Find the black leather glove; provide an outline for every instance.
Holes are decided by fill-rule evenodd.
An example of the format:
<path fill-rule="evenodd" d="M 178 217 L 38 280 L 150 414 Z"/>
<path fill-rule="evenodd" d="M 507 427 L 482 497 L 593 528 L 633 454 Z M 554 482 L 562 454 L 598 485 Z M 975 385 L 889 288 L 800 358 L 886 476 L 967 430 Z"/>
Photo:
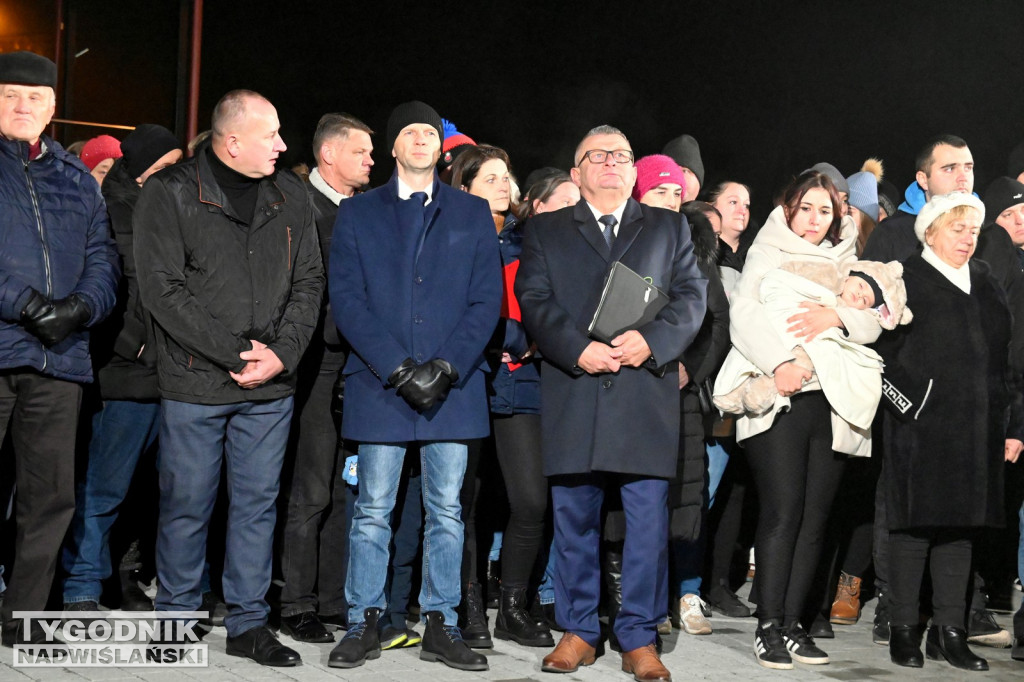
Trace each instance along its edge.
<path fill-rule="evenodd" d="M 29 322 L 46 314 L 53 310 L 53 304 L 44 296 L 39 292 L 30 288 L 30 297 L 26 303 L 20 315 L 21 319 L 27 328 Z"/>
<path fill-rule="evenodd" d="M 420 412 L 428 411 L 437 402 L 445 399 L 452 385 L 458 378 L 458 374 L 451 364 L 441 358 L 436 358 L 428 362 L 415 366 L 409 373 L 402 370 L 406 367 L 406 363 L 399 367 L 396 373 L 402 372 L 398 378 L 401 383 L 396 386 L 398 394 L 414 409 Z"/>
<path fill-rule="evenodd" d="M 50 347 L 64 340 L 67 336 L 91 317 L 91 312 L 88 306 L 78 295 L 73 295 L 53 302 L 48 309 L 41 314 L 25 319 L 25 327 L 32 333 L 46 346 Z"/>

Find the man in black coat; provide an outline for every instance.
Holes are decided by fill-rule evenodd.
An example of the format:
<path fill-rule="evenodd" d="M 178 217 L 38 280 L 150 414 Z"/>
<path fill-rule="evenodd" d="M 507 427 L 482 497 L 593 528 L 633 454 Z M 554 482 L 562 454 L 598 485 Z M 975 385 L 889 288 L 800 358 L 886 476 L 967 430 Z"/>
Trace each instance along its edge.
<path fill-rule="evenodd" d="M 623 669 L 642 679 L 670 679 L 655 650 L 656 626 L 667 614 L 667 481 L 675 474 L 680 415 L 677 360 L 699 330 L 705 313 L 706 281 L 697 268 L 686 220 L 677 213 L 641 205 L 629 198 L 636 176 L 630 144 L 620 130 L 605 125 L 591 130 L 578 146 L 571 174 L 584 199 L 574 207 L 535 217 L 525 235 L 516 289 L 528 333 L 535 339 L 547 365 L 542 373 L 542 431 L 545 474 L 551 477 L 555 530 L 557 620 L 567 628 L 556 649 L 544 659 L 543 670 L 566 673 L 593 662 L 600 635 L 597 612 L 600 592 L 599 551 L 601 510 L 606 484 L 619 487 L 627 522 L 622 579 L 623 601 L 614 629 L 623 652 Z M 622 332 L 608 344 L 590 339 L 587 331 L 611 264 L 618 260 L 668 294 L 669 302 L 651 323 Z"/>

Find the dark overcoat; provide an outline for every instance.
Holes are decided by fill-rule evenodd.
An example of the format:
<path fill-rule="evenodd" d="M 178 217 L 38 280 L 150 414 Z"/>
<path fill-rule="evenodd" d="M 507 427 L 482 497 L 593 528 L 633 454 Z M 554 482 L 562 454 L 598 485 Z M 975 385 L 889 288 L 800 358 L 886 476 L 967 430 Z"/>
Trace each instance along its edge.
<path fill-rule="evenodd" d="M 984 262 L 970 260 L 971 294 L 965 293 L 918 254 L 905 260 L 903 276 L 907 291 L 907 306 L 915 313 L 911 324 L 883 334 L 874 346 L 886 362 L 883 376 L 885 492 L 889 529 L 999 526 L 1003 524 L 1003 458 L 1005 438 L 1024 438 L 1020 393 L 1008 368 L 1011 318 L 1003 291 Z"/>
<path fill-rule="evenodd" d="M 586 202 L 548 214 L 534 216 L 527 224 L 515 287 L 527 331 L 535 340 L 543 357 L 541 414 L 545 476 L 603 471 L 667 478 L 674 476 L 679 438 L 680 399 L 677 359 L 694 338 L 705 316 L 706 280 L 698 270 L 686 219 L 678 213 L 642 205 L 630 199 L 625 207 L 618 233 L 610 252 L 598 224 Z M 619 372 L 589 375 L 575 364 L 591 340 L 586 334 L 611 264 L 618 260 L 670 295 L 670 301 L 654 320 L 639 329 L 651 350 L 654 362 L 640 368 L 623 367 Z M 654 364 L 665 372 L 651 370 Z"/>
<path fill-rule="evenodd" d="M 412 200 L 400 201 L 396 175 L 385 185 L 341 202 L 336 220 L 329 264 L 330 303 L 335 322 L 353 350 L 345 363 L 345 395 L 344 438 L 368 442 L 405 442 L 421 440 L 457 440 L 484 437 L 490 432 L 484 379 L 487 367 L 483 352 L 498 322 L 502 292 L 502 277 L 497 238 L 488 205 L 484 200 L 435 181 L 431 201 L 425 208 Z M 439 357 L 451 363 L 460 377 L 445 399 L 423 414 L 413 411 L 388 383 L 388 377 L 407 357 L 419 364 Z"/>

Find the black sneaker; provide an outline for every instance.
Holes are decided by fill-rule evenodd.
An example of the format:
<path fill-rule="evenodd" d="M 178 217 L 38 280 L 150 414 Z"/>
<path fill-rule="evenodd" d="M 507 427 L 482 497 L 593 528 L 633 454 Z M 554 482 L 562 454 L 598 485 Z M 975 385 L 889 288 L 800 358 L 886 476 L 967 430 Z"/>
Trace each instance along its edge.
<path fill-rule="evenodd" d="M 1013 637 L 1008 631 L 997 624 L 992 612 L 986 609 L 972 609 L 968 622 L 968 643 L 998 648 L 1007 648 L 1013 644 Z"/>
<path fill-rule="evenodd" d="M 805 664 L 815 665 L 828 664 L 830 659 L 827 654 L 815 645 L 814 641 L 803 629 L 799 623 L 795 623 L 783 631 L 783 639 L 792 659 Z"/>
<path fill-rule="evenodd" d="M 381 610 L 375 607 L 364 609 L 364 621 L 356 624 L 351 624 L 346 634 L 330 653 L 328 661 L 328 667 L 345 668 L 353 668 L 364 664 L 366 660 L 380 658 L 381 650 L 377 625 Z"/>
<path fill-rule="evenodd" d="M 413 630 L 406 628 L 399 628 L 392 625 L 387 625 L 381 629 L 379 634 L 380 646 L 382 650 L 387 650 L 395 648 L 405 648 L 417 645 L 422 641 L 422 637 Z"/>
<path fill-rule="evenodd" d="M 209 591 L 202 594 L 202 602 L 198 610 L 208 612 L 208 617 L 199 619 L 199 623 L 208 627 L 223 627 L 225 618 L 228 610 L 226 605 L 221 597 L 213 591 Z"/>
<path fill-rule="evenodd" d="M 794 669 L 792 658 L 783 639 L 781 628 L 770 621 L 759 625 L 755 631 L 754 652 L 758 663 L 766 668 L 785 670 Z"/>

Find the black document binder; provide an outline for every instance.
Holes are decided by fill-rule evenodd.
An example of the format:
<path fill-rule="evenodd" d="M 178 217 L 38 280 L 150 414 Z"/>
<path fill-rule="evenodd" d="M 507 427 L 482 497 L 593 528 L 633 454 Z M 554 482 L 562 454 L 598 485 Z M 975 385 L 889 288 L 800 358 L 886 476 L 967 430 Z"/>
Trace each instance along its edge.
<path fill-rule="evenodd" d="M 623 332 L 632 329 L 636 329 L 653 320 L 670 299 L 666 294 L 628 267 L 617 261 L 611 267 L 598 305 L 587 332 L 591 338 L 610 344 L 611 340 Z"/>

